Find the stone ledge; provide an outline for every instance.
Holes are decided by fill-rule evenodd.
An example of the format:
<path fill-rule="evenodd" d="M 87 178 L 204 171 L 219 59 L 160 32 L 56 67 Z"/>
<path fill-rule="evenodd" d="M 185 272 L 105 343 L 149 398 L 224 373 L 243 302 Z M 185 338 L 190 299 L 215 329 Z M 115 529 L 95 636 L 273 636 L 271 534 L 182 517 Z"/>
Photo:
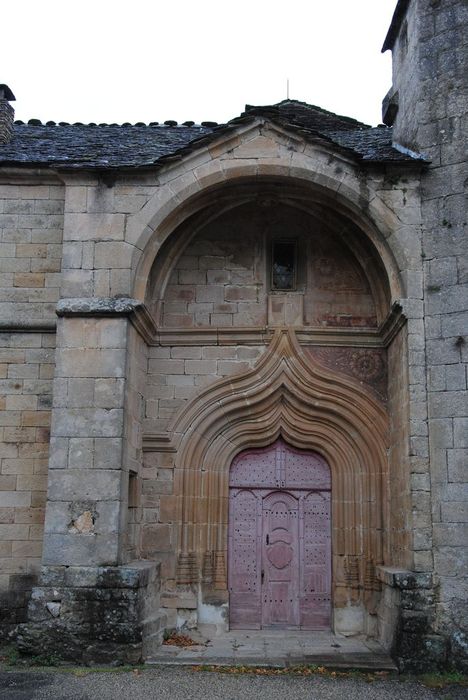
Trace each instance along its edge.
<path fill-rule="evenodd" d="M 142 302 L 137 300 L 125 297 L 120 298 L 95 297 L 91 298 L 65 298 L 58 301 L 56 308 L 57 316 L 124 316 L 132 313 L 137 309 L 142 306 Z"/>
<path fill-rule="evenodd" d="M 40 586 L 47 587 L 57 586 L 78 588 L 83 587 L 116 588 L 139 588 L 147 585 L 152 574 L 159 577 L 160 563 L 142 560 L 130 563 L 126 565 L 115 567 L 55 566 L 42 566 L 40 577 Z"/>
<path fill-rule="evenodd" d="M 431 573 L 414 572 L 407 570 L 394 567 L 376 566 L 376 576 L 381 582 L 393 588 L 397 588 L 401 590 L 428 589 L 433 586 L 433 579 Z"/>
<path fill-rule="evenodd" d="M 0 333 L 56 333 L 56 319 L 31 319 L 26 321 L 17 320 L 13 319 L 4 318 L 0 320 Z"/>
<path fill-rule="evenodd" d="M 65 298 L 58 301 L 56 308 L 56 314 L 60 317 L 128 317 L 135 329 L 147 343 L 152 343 L 156 330 L 154 320 L 144 303 L 136 299 L 125 297 L 112 298 L 106 297 L 91 297 L 89 298 Z"/>

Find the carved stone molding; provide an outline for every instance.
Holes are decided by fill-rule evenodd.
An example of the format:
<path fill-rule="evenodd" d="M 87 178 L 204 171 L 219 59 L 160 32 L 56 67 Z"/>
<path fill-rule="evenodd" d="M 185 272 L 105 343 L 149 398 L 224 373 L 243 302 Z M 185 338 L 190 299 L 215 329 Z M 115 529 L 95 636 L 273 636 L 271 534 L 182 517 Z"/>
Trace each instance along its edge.
<path fill-rule="evenodd" d="M 125 297 L 120 298 L 94 297 L 92 298 L 67 298 L 59 300 L 56 309 L 57 316 L 62 317 L 113 317 L 120 316 L 127 317 L 138 332 L 148 345 L 160 346 L 221 345 L 254 345 L 271 343 L 277 330 L 273 327 L 227 328 L 164 329 L 157 326 L 153 317 L 145 304 L 138 300 Z M 399 304 L 394 304 L 390 313 L 378 329 L 365 329 L 302 327 L 296 329 L 296 336 L 301 345 L 370 347 L 375 348 L 386 347 L 406 320 Z M 2 330 L 52 332 L 56 330 L 56 322 L 52 321 L 23 324 L 4 323 Z"/>
<path fill-rule="evenodd" d="M 172 446 L 177 450 L 175 458 L 174 495 L 179 497 L 175 521 L 179 522 L 179 556 L 178 581 L 189 583 L 211 578 L 216 589 L 225 587 L 225 554 L 227 541 L 229 468 L 234 457 L 244 449 L 269 445 L 280 436 L 294 447 L 316 451 L 329 462 L 332 475 L 332 534 L 335 577 L 341 576 L 341 585 L 362 588 L 365 573 L 355 561 L 383 562 L 386 528 L 384 503 L 387 478 L 388 419 L 384 407 L 354 379 L 318 364 L 300 346 L 293 331 L 278 330 L 266 352 L 252 369 L 241 375 L 221 379 L 200 392 L 198 396 L 183 407 L 169 427 Z M 350 557 L 351 571 L 338 562 L 344 557 Z M 366 580 L 369 585 L 371 571 L 367 571 Z M 214 552 L 211 558 L 204 553 Z"/>
<path fill-rule="evenodd" d="M 94 317 L 128 317 L 130 321 L 137 331 L 148 344 L 152 344 L 156 333 L 156 327 L 154 321 L 145 304 L 138 300 L 126 297 L 113 298 L 103 297 L 93 297 L 89 298 L 65 298 L 58 301 L 56 308 L 56 314 L 60 317 L 81 317 L 85 316 Z"/>

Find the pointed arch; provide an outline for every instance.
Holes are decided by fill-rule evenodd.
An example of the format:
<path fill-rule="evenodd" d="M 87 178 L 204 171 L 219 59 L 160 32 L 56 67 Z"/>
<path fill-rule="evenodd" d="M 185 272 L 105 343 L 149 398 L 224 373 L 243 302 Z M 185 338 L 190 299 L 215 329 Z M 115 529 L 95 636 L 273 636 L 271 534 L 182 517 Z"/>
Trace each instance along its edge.
<path fill-rule="evenodd" d="M 189 583 L 199 580 L 202 562 L 211 551 L 216 554 L 219 569 L 223 568 L 227 540 L 229 467 L 235 456 L 244 449 L 269 445 L 280 436 L 294 447 L 313 450 L 323 455 L 330 466 L 332 475 L 332 509 L 335 582 L 344 587 L 349 585 L 346 562 L 354 557 L 360 579 L 384 559 L 383 542 L 386 526 L 383 507 L 387 468 L 388 424 L 386 410 L 371 393 L 349 377 L 325 368 L 303 352 L 292 330 L 279 329 L 266 352 L 252 369 L 243 374 L 220 380 L 204 390 L 182 409 L 169 427 L 176 452 L 175 495 L 179 497 L 181 531 L 179 541 L 179 583 Z"/>

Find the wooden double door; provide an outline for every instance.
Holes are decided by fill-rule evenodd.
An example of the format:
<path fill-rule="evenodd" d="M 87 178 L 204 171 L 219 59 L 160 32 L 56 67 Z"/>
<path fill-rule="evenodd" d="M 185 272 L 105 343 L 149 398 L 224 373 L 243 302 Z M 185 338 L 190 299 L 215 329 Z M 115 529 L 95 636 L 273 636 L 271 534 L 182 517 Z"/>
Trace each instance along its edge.
<path fill-rule="evenodd" d="M 230 474 L 228 577 L 230 609 L 230 628 L 237 629 L 279 628 L 286 629 L 329 629 L 331 613 L 331 535 L 330 512 L 330 470 L 324 459 L 316 453 L 293 449 L 280 439 L 266 449 L 244 451 L 233 462 Z"/>

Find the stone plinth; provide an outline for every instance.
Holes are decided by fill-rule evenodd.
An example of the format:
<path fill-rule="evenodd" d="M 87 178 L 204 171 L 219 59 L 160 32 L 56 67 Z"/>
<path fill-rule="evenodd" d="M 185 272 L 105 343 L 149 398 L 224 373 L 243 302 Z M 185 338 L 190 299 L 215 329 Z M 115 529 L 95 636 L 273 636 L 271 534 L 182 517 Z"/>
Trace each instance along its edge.
<path fill-rule="evenodd" d="M 377 567 L 377 577 L 383 584 L 383 594 L 379 610 L 380 641 L 392 651 L 392 656 L 402 672 L 419 672 L 432 671 L 445 668 L 447 664 L 447 642 L 444 637 L 433 633 L 433 623 L 435 612 L 435 593 L 432 575 L 427 573 L 417 573 L 391 567 Z"/>
<path fill-rule="evenodd" d="M 153 562 L 138 561 L 122 567 L 43 567 L 39 585 L 33 589 L 28 612 L 29 622 L 19 626 L 18 647 L 23 652 L 38 655 L 54 655 L 67 660 L 78 662 L 98 661 L 103 662 L 119 661 L 135 663 L 152 653 L 162 640 L 165 618 L 159 611 L 160 565 Z"/>

